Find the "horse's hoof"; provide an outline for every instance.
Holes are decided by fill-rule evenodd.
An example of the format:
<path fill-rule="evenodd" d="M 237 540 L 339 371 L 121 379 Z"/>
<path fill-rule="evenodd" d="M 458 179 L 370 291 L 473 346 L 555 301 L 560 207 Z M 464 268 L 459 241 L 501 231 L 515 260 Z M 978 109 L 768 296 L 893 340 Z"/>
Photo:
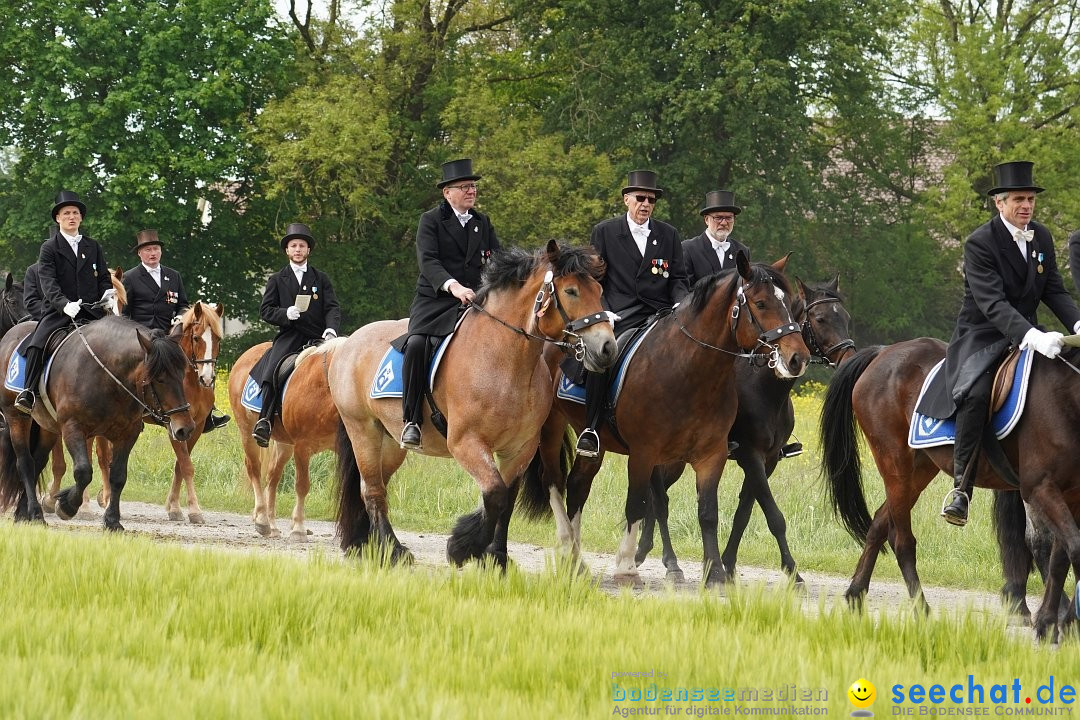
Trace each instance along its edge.
<path fill-rule="evenodd" d="M 270 537 L 272 532 L 273 528 L 270 524 L 255 523 L 255 529 L 261 536 L 266 537 Z"/>
<path fill-rule="evenodd" d="M 104 490 L 100 490 L 96 497 L 96 500 L 100 508 L 104 509 L 108 507 L 108 502 L 105 497 Z"/>
<path fill-rule="evenodd" d="M 704 579 L 705 586 L 708 588 L 715 588 L 723 586 L 732 580 L 733 576 L 729 575 L 722 565 L 717 564 L 713 564 L 709 569 Z"/>
<path fill-rule="evenodd" d="M 206 520 L 202 513 L 197 512 L 189 514 L 188 519 L 188 523 L 196 525 L 206 525 Z"/>
<path fill-rule="evenodd" d="M 52 495 L 47 495 L 42 498 L 41 503 L 44 512 L 51 514 L 55 514 L 56 504 L 56 500 Z"/>
<path fill-rule="evenodd" d="M 617 573 L 613 576 L 616 587 L 624 587 L 636 590 L 640 590 L 644 589 L 644 583 L 641 578 L 639 573 L 635 572 L 631 573 Z"/>
<path fill-rule="evenodd" d="M 288 537 L 288 541 L 292 543 L 307 543 L 310 531 L 300 530 L 292 530 Z"/>
<path fill-rule="evenodd" d="M 392 549 L 390 556 L 390 561 L 392 565 L 400 565 L 407 566 L 415 563 L 415 559 L 412 553 L 405 546 L 398 544 Z"/>
<path fill-rule="evenodd" d="M 680 569 L 667 571 L 665 578 L 669 582 L 677 584 L 685 583 L 685 577 L 684 572 Z"/>
<path fill-rule="evenodd" d="M 104 525 L 106 531 L 114 533 L 122 533 L 126 530 L 120 522 L 111 523 L 107 522 Z"/>
<path fill-rule="evenodd" d="M 168 510 L 168 519 L 175 522 L 184 520 L 183 513 L 178 509 Z"/>
<path fill-rule="evenodd" d="M 55 513 L 62 520 L 67 521 L 71 520 L 78 512 L 78 508 L 72 508 L 66 507 L 64 501 L 60 501 L 56 504 Z"/>
<path fill-rule="evenodd" d="M 849 609 L 854 612 L 863 613 L 864 605 L 865 592 L 859 592 L 849 589 L 844 596 Z"/>

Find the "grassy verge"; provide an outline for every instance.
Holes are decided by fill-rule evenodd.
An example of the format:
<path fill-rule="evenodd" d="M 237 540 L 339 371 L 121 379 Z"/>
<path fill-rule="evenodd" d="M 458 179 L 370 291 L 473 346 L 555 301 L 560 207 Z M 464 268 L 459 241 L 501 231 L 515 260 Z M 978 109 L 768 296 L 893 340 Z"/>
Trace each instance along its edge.
<path fill-rule="evenodd" d="M 399 717 L 610 717 L 621 709 L 650 707 L 684 716 L 726 704 L 674 702 L 664 706 L 614 701 L 616 692 L 662 688 L 808 689 L 827 698 L 807 705 L 847 715 L 847 687 L 863 675 L 878 687 L 877 714 L 888 714 L 891 685 L 964 683 L 970 671 L 986 686 L 1018 679 L 1028 694 L 1057 674 L 1059 684 L 1075 681 L 1076 647 L 1050 653 L 1003 632 L 999 620 L 981 614 L 929 620 L 907 616 L 873 620 L 822 607 L 818 617 L 806 617 L 794 596 L 752 590 L 735 591 L 726 599 L 709 593 L 693 602 L 667 597 L 607 596 L 571 573 L 528 575 L 513 570 L 505 577 L 473 566 L 465 571 L 384 569 L 368 558 L 358 564 L 329 558 L 303 562 L 277 556 L 243 556 L 157 545 L 141 537 L 76 537 L 0 522 L 0 551 L 5 559 L 0 577 L 0 635 L 6 642 L 0 662 L 0 706 L 9 718 L 74 717 Z M 644 680 L 612 676 L 641 671 L 663 672 Z M 776 707 L 784 703 L 760 701 L 741 706 Z"/>

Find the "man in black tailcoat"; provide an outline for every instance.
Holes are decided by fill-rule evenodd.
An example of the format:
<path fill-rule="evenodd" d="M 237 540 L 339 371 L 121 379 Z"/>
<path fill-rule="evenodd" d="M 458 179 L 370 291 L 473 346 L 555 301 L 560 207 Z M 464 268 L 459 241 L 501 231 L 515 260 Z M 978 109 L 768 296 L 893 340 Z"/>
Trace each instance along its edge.
<path fill-rule="evenodd" d="M 627 213 L 598 223 L 592 230 L 591 242 L 606 263 L 602 301 L 605 308 L 620 316 L 615 323 L 616 334 L 641 326 L 657 312 L 669 309 L 688 294 L 681 239 L 674 227 L 651 217 L 656 203 L 664 191 L 657 186 L 657 174 L 649 170 L 636 170 L 629 173 L 627 185 L 621 190 Z M 599 436 L 595 429 L 602 425 L 607 392 L 610 382 L 610 371 L 598 373 L 586 371 L 586 427 L 578 438 L 577 453 L 587 457 L 596 457 L 600 452 Z"/>
<path fill-rule="evenodd" d="M 987 422 L 993 379 L 997 367 L 1011 346 L 1029 347 L 1049 358 L 1055 358 L 1063 347 L 1061 332 L 1046 332 L 1036 327 L 1038 306 L 1041 300 L 1072 333 L 1080 330 L 1080 311 L 1066 290 L 1056 262 L 1053 238 L 1046 227 L 1032 220 L 1037 193 L 1044 191 L 1032 182 L 1033 163 L 1020 161 L 999 164 L 993 168 L 994 186 L 988 193 L 994 200 L 999 215 L 975 230 L 966 240 L 964 250 L 964 296 L 944 366 L 917 409 L 927 416 L 944 419 L 956 414 L 956 438 L 954 448 L 954 489 L 947 494 L 942 510 L 943 517 L 953 525 L 966 525 L 982 435 Z"/>
<path fill-rule="evenodd" d="M 437 185 L 444 199 L 437 207 L 423 213 L 419 222 L 416 241 L 419 272 L 414 298 L 410 310 L 408 332 L 393 341 L 392 345 L 403 353 L 403 430 L 399 442 L 403 448 L 420 449 L 422 445 L 423 401 L 426 378 L 432 344 L 452 333 L 466 304 L 471 302 L 481 280 L 481 271 L 493 252 L 501 247 L 489 217 L 475 210 L 480 175 L 474 174 L 471 159 L 465 158 L 442 164 L 442 179 Z"/>
<path fill-rule="evenodd" d="M 743 209 L 734 203 L 733 192 L 725 190 L 715 190 L 707 193 L 704 206 L 700 212 L 704 219 L 706 230 L 697 237 L 683 241 L 682 245 L 687 274 L 688 285 L 692 287 L 700 278 L 708 276 L 725 269 L 735 269 L 735 256 L 741 250 L 749 261 L 750 251 L 744 244 L 731 237 L 736 217 Z"/>
<path fill-rule="evenodd" d="M 36 398 L 36 391 L 43 365 L 43 354 L 45 343 L 54 331 L 76 320 L 93 320 L 104 316 L 105 310 L 88 306 L 115 294 L 102 250 L 99 244 L 88 236 L 80 233 L 80 227 L 87 209 L 76 193 L 65 190 L 59 192 L 51 214 L 57 226 L 41 246 L 37 263 L 38 284 L 43 302 L 41 318 L 31 336 L 26 353 L 26 389 L 19 393 L 14 403 L 16 409 L 28 415 L 32 413 Z"/>
<path fill-rule="evenodd" d="M 316 243 L 307 225 L 300 223 L 291 223 L 281 241 L 281 247 L 291 262 L 280 271 L 269 277 L 260 308 L 260 315 L 263 320 L 280 328 L 271 347 L 253 367 L 250 376 L 262 386 L 263 402 L 259 419 L 253 428 L 252 436 L 261 447 L 267 447 L 271 436 L 273 419 L 280 399 L 274 376 L 282 360 L 311 342 L 336 337 L 340 328 L 341 312 L 331 281 L 327 274 L 308 265 L 308 256 Z"/>
<path fill-rule="evenodd" d="M 36 262 L 27 267 L 23 282 L 23 298 L 24 306 L 31 320 L 40 320 L 43 313 L 43 299 L 41 295 L 40 286 L 38 278 L 38 266 Z"/>

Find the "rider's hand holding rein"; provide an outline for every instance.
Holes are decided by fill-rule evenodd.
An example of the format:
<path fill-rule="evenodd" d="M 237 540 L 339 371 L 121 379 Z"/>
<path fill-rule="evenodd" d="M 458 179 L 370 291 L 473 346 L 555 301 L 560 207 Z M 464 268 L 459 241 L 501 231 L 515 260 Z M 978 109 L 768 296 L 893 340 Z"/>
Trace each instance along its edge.
<path fill-rule="evenodd" d="M 73 319 L 79 314 L 81 307 L 81 301 L 70 301 L 64 306 L 63 311 L 67 316 Z"/>
<path fill-rule="evenodd" d="M 448 291 L 463 304 L 467 304 L 472 302 L 475 296 L 475 292 L 471 289 L 454 280 L 449 286 Z"/>
<path fill-rule="evenodd" d="M 1025 335 L 1020 348 L 1031 348 L 1050 359 L 1056 358 L 1060 353 L 1063 347 L 1063 335 L 1059 332 L 1043 332 L 1036 328 L 1031 328 Z"/>

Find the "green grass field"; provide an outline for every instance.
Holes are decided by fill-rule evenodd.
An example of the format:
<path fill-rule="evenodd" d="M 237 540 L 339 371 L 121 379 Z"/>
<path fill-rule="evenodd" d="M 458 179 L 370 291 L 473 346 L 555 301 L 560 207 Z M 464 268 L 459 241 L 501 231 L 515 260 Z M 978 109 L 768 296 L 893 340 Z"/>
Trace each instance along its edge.
<path fill-rule="evenodd" d="M 862 676 L 877 686 L 876 714 L 888 715 L 892 685 L 964 683 L 970 671 L 984 685 L 1019 681 L 1028 695 L 1055 676 L 1059 685 L 1076 682 L 1077 648 L 1051 652 L 1003 630 L 1000 619 L 982 615 L 924 620 L 911 616 L 871 619 L 823 606 L 816 617 L 806 617 L 796 596 L 751 589 L 690 597 L 607 595 L 572 573 L 528 575 L 513 569 L 505 576 L 483 569 L 384 569 L 370 557 L 346 563 L 336 556 L 304 561 L 277 556 L 250 556 L 158 545 L 145 538 L 71 534 L 1 523 L 0 549 L 5 559 L 0 594 L 0 636 L 5 641 L 0 663 L 0 715 L 6 718 L 296 718 L 490 718 L 604 717 L 649 707 L 666 716 L 748 708 L 811 707 L 839 716 L 851 712 L 845 690 Z M 713 688 L 758 694 L 758 702 L 617 702 L 618 694 L 679 692 Z M 793 686 L 816 700 L 792 703 L 761 700 L 763 691 L 786 692 Z M 644 679 L 613 674 L 654 672 Z"/>
<path fill-rule="evenodd" d="M 800 457 L 781 461 L 770 484 L 787 518 L 789 545 L 801 569 L 850 576 L 861 550 L 832 515 L 820 477 L 817 431 L 820 396 L 795 396 L 797 422 L 795 433 L 806 449 Z M 991 495 L 984 492 L 975 495 L 971 524 L 963 530 L 944 524 L 937 512 L 951 481 L 942 474 L 933 482 L 915 509 L 914 526 L 917 534 L 921 577 L 926 584 L 992 590 L 1001 586 L 1001 572 L 990 519 Z M 411 455 L 390 485 L 390 503 L 393 523 L 403 529 L 449 533 L 457 516 L 474 510 L 480 498 L 475 482 L 451 460 Z M 194 454 L 197 490 L 203 508 L 250 513 L 253 501 L 244 471 L 242 454 L 234 423 L 202 439 Z M 583 544 L 590 550 L 614 552 L 622 533 L 626 482 L 624 457 L 610 454 L 595 482 L 582 524 Z M 163 503 L 171 479 L 172 453 L 162 428 L 146 429 L 133 454 L 125 499 Z M 677 553 L 685 559 L 702 559 L 691 470 L 672 489 L 671 526 Z M 739 564 L 779 568 L 779 552 L 760 511 L 756 509 L 740 549 Z M 336 455 L 324 452 L 313 461 L 313 488 L 308 500 L 308 516 L 314 518 L 332 518 Z M 741 469 L 732 462 L 726 471 L 719 491 L 720 547 L 727 538 L 742 479 Z M 511 526 L 511 539 L 546 546 L 554 544 L 553 521 L 529 522 L 519 515 Z M 870 509 L 877 507 L 883 496 L 882 485 L 869 452 L 863 451 L 864 483 Z M 294 502 L 293 471 L 290 463 L 277 506 L 279 517 L 288 517 Z M 890 554 L 878 561 L 875 579 L 900 579 L 895 561 Z M 218 407 L 228 408 L 223 379 L 219 384 Z M 1032 578 L 1030 589 L 1041 592 L 1041 585 Z"/>

